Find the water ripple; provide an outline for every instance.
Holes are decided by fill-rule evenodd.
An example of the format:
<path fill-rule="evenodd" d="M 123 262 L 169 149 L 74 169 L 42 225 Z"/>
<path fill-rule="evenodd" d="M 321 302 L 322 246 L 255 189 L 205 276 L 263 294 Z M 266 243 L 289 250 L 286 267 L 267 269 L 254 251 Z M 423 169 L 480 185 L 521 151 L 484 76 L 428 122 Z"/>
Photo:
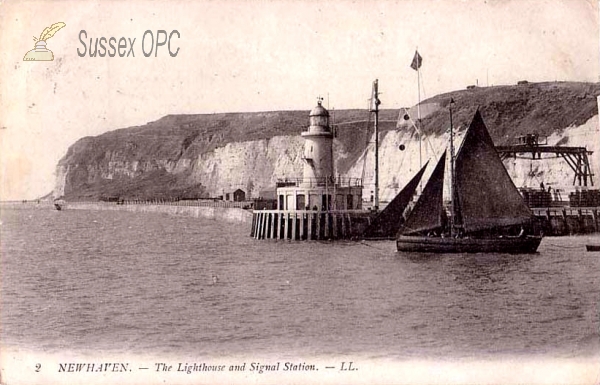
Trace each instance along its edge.
<path fill-rule="evenodd" d="M 368 353 L 374 357 L 463 356 L 515 353 L 550 353 L 560 356 L 590 355 L 599 353 L 600 259 L 587 256 L 582 245 L 588 240 L 599 241 L 599 236 L 544 239 L 538 254 L 525 256 L 481 254 L 459 256 L 398 254 L 393 242 L 366 244 L 350 242 L 260 242 L 249 237 L 245 226 L 193 218 L 174 217 L 158 214 L 118 212 L 27 210 L 3 210 L 2 214 L 1 271 L 1 340 L 8 346 L 20 346 L 54 352 L 65 350 L 194 354 L 247 353 L 339 354 Z"/>

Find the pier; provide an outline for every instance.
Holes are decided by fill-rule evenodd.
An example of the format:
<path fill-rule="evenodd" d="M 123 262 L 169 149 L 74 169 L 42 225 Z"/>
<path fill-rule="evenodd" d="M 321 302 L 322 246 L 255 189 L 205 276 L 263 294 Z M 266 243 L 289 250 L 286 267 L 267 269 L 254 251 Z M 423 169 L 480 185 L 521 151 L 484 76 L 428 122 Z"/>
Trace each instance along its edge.
<path fill-rule="evenodd" d="M 546 208 L 531 208 L 537 220 L 536 226 L 539 226 L 545 235 L 552 236 L 557 236 L 581 234 L 594 233 L 600 232 L 600 207 L 550 207 Z"/>
<path fill-rule="evenodd" d="M 306 210 L 293 211 L 285 210 L 258 210 L 253 212 L 251 232 L 251 237 L 258 239 L 314 240 L 324 240 L 357 239 L 371 222 L 373 216 L 370 212 L 363 210 L 318 211 Z"/>
<path fill-rule="evenodd" d="M 363 210 L 350 211 L 309 211 L 264 210 L 253 212 L 251 234 L 254 239 L 319 240 L 359 239 L 364 230 L 371 222 L 374 215 Z M 600 232 L 600 207 L 548 207 L 532 209 L 537 221 L 535 225 L 547 236 L 559 236 L 596 233 Z"/>

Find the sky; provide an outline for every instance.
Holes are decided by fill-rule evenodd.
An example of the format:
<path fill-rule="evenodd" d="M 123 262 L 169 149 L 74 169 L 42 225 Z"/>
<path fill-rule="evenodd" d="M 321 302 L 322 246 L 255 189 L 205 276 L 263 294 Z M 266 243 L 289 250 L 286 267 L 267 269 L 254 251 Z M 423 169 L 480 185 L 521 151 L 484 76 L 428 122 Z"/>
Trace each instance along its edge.
<path fill-rule="evenodd" d="M 125 127 L 144 124 L 169 114 L 184 114 L 311 109 L 320 95 L 331 109 L 367 108 L 373 79 L 378 79 L 383 109 L 416 105 L 418 98 L 417 73 L 409 67 L 416 48 L 423 57 L 421 99 L 475 84 L 488 85 L 515 84 L 518 80 L 539 81 L 599 81 L 599 13 L 597 0 L 505 0 L 299 1 L 274 0 L 254 1 L 217 0 L 207 1 L 82 1 L 0 1 L 0 200 L 35 199 L 53 190 L 56 165 L 72 143 L 83 137 Z M 101 37 L 133 39 L 133 57 L 91 57 L 82 44 Z M 46 42 L 54 57 L 54 61 L 23 61 L 24 54 L 35 47 L 34 36 L 39 37 L 44 28 L 60 21 L 67 25 Z M 146 57 L 159 29 L 172 33 L 171 51 L 180 50 L 173 58 L 165 45 Z"/>

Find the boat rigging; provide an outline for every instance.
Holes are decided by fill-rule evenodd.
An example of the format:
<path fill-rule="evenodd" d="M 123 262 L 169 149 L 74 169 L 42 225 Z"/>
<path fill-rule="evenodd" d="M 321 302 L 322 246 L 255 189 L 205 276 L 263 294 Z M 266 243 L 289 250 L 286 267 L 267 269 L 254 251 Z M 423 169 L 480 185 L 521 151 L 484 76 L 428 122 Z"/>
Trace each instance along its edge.
<path fill-rule="evenodd" d="M 442 155 L 424 188 L 422 194 L 402 225 L 397 240 L 398 251 L 423 252 L 495 252 L 528 253 L 535 252 L 541 241 L 541 236 L 525 235 L 525 227 L 531 234 L 533 214 L 517 190 L 495 149 L 491 138 L 479 111 L 477 110 L 466 133 L 458 153 L 454 154 L 453 138 L 454 134 L 451 122 L 450 148 L 451 176 L 451 204 L 450 227 L 443 203 L 443 188 L 446 154 Z M 449 107 L 451 112 L 453 105 L 452 100 Z"/>

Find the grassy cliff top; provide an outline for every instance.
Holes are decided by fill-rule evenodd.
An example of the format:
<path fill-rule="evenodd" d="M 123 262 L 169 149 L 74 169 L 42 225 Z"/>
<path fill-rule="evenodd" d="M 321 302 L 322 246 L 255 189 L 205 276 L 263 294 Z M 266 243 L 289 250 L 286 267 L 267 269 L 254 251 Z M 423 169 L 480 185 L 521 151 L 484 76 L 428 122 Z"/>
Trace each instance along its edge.
<path fill-rule="evenodd" d="M 285 111 L 180 115 L 169 115 L 146 125 L 115 130 L 95 137 L 82 138 L 72 146 L 61 162 L 84 164 L 95 163 L 103 159 L 107 151 L 122 154 L 125 158 L 147 161 L 158 158 L 175 160 L 181 157 L 194 158 L 200 154 L 229 143 L 271 138 L 278 135 L 299 135 L 308 125 L 309 110 L 301 111 Z M 424 133 L 443 133 L 449 126 L 448 104 L 451 98 L 455 101 L 453 112 L 455 127 L 466 127 L 478 106 L 496 144 L 504 144 L 516 136 L 532 133 L 547 135 L 574 125 L 580 125 L 598 113 L 596 98 L 600 93 L 600 83 L 549 82 L 504 86 L 480 87 L 441 94 L 426 100 L 421 104 L 437 104 L 440 108 L 421 119 Z M 372 130 L 364 121 L 369 119 L 367 110 L 330 110 L 331 122 L 339 123 L 338 138 L 350 153 L 364 149 L 368 130 Z M 399 110 L 381 110 L 380 117 L 382 131 L 394 129 Z M 339 124 L 346 122 L 357 122 L 350 124 Z"/>
<path fill-rule="evenodd" d="M 176 160 L 182 157 L 192 158 L 231 142 L 240 142 L 272 138 L 281 135 L 298 135 L 308 127 L 309 110 L 304 111 L 285 111 L 183 115 L 169 115 L 145 125 L 115 130 L 93 137 L 84 137 L 71 146 L 61 163 L 91 164 L 102 161 L 108 152 L 122 154 L 124 158 L 145 161 L 156 159 L 167 159 Z M 366 122 L 360 122 L 368 119 L 368 112 L 364 110 L 330 110 L 330 123 L 359 122 L 343 126 L 339 131 L 341 140 L 348 139 L 350 148 L 365 146 L 366 138 Z M 382 110 L 379 119 L 389 121 L 382 124 L 382 129 L 392 129 L 396 124 L 388 122 L 397 120 L 398 110 Z M 361 134 L 357 140 L 357 131 Z"/>
<path fill-rule="evenodd" d="M 185 173 L 175 176 L 164 170 L 164 162 L 176 162 L 180 159 L 197 159 L 200 155 L 230 143 L 266 139 L 283 135 L 299 135 L 308 125 L 309 110 L 299 111 L 284 111 L 181 115 L 169 115 L 146 125 L 115 130 L 95 137 L 85 137 L 73 144 L 58 166 L 72 166 L 67 184 L 71 195 L 95 197 L 102 195 L 158 196 L 175 190 L 185 195 L 189 189 L 200 191 L 202 186 L 188 186 L 185 181 Z M 452 98 L 455 102 L 453 112 L 454 126 L 460 129 L 467 127 L 476 109 L 480 110 L 492 137 L 497 145 L 510 143 L 519 136 L 531 133 L 547 136 L 571 126 L 580 125 L 599 113 L 596 96 L 600 94 L 600 83 L 553 82 L 520 84 L 516 85 L 471 88 L 438 95 L 423 101 L 422 127 L 425 134 L 441 134 L 449 127 L 449 103 Z M 368 110 L 330 110 L 330 122 L 337 125 L 337 138 L 349 156 L 337 162 L 338 169 L 342 174 L 351 167 L 363 151 L 372 132 Z M 107 180 L 98 177 L 98 170 L 106 169 L 108 162 L 133 162 L 156 165 L 157 174 Z M 384 110 L 380 111 L 381 131 L 394 130 L 401 110 Z M 88 170 L 96 170 L 95 175 Z"/>
<path fill-rule="evenodd" d="M 522 135 L 536 133 L 542 136 L 547 136 L 571 126 L 581 125 L 598 113 L 597 97 L 600 93 L 600 83 L 550 82 L 545 83 L 529 83 L 507 86 L 479 87 L 437 95 L 422 103 L 437 103 L 441 108 L 427 116 L 423 120 L 424 131 L 440 133 L 449 127 L 449 115 L 448 108 L 450 100 L 454 98 L 453 117 L 455 127 L 466 128 L 475 111 L 478 107 L 496 145 L 507 144 L 514 138 Z"/>

